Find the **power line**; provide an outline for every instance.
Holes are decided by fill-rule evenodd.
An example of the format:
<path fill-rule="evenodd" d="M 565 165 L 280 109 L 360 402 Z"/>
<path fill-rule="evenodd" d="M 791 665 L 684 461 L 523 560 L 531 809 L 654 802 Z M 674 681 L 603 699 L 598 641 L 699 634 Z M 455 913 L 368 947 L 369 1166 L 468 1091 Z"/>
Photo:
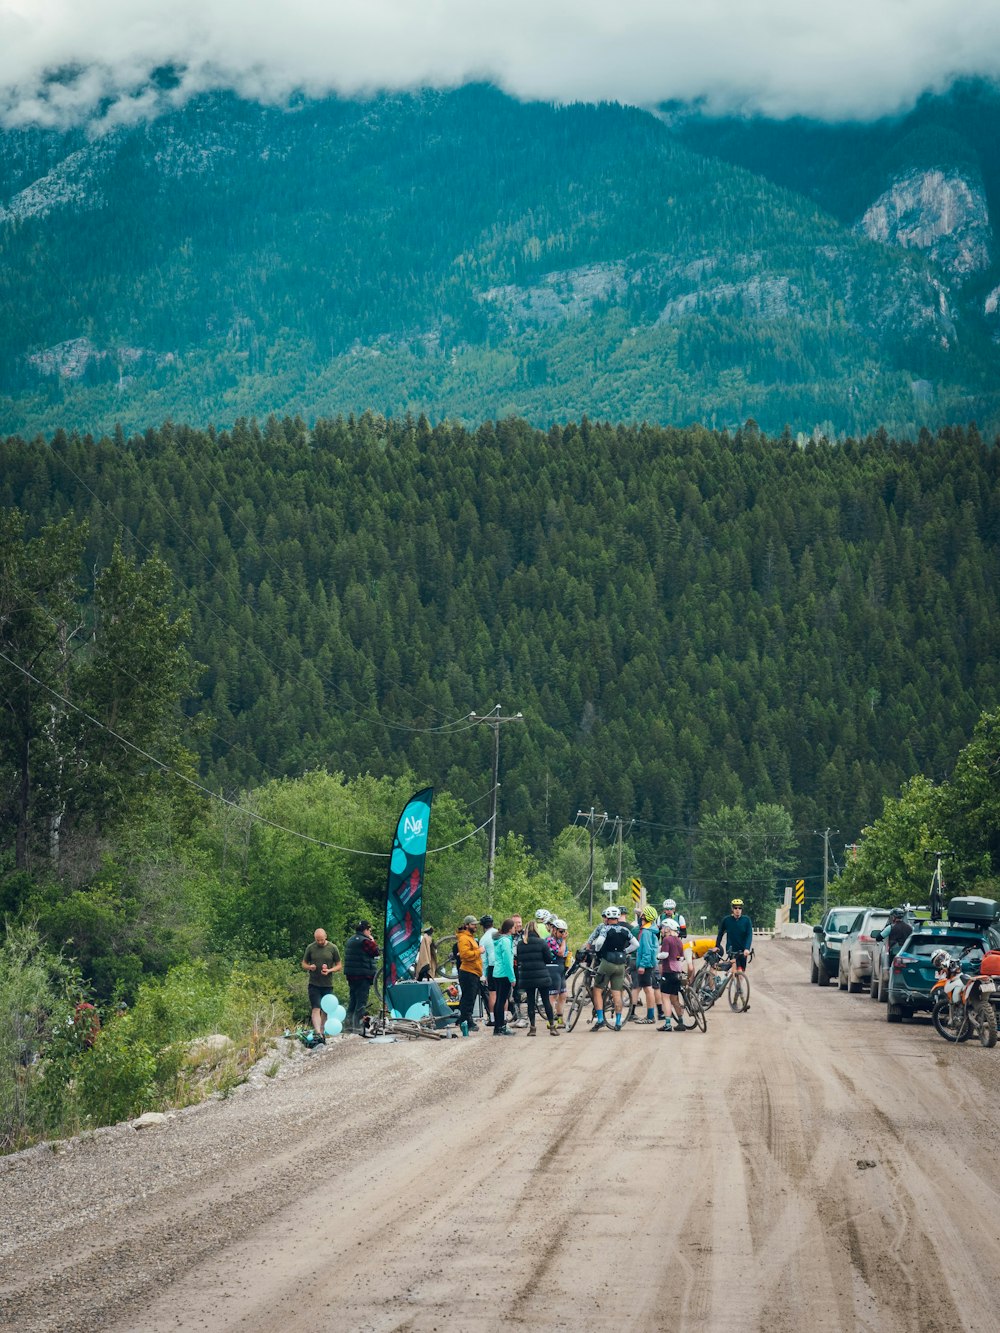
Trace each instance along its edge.
<path fill-rule="evenodd" d="M 111 736 L 123 746 L 147 760 L 163 772 L 168 773 L 205 796 L 271 828 L 306 842 L 332 850 L 377 859 L 389 859 L 390 854 L 347 847 L 323 840 L 279 824 L 213 791 L 127 739 L 74 703 L 0 650 L 0 658 L 63 704 Z M 433 854 L 456 847 L 485 829 L 491 821 L 487 820 L 471 832 L 444 846 L 427 849 L 427 854 Z"/>

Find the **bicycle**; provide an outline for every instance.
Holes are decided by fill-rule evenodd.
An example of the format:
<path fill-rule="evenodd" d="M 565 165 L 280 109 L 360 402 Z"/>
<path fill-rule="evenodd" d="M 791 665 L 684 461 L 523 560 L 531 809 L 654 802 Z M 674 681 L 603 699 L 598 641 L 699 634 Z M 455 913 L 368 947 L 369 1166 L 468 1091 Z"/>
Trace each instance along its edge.
<path fill-rule="evenodd" d="M 581 967 L 574 977 L 564 1020 L 567 1032 L 573 1030 L 586 1004 L 594 1010 L 593 991 L 597 976 L 598 961 L 593 959 L 589 961 L 580 960 Z M 629 984 L 625 983 L 621 989 L 622 1003 L 621 1016 L 622 1024 L 627 1023 L 634 1007 L 634 1002 Z"/>
<path fill-rule="evenodd" d="M 681 1022 L 685 1030 L 700 1029 L 704 1034 L 707 1030 L 707 1022 L 706 1011 L 696 989 L 693 981 L 684 980 L 681 985 L 680 996 L 682 1004 Z"/>
<path fill-rule="evenodd" d="M 720 967 L 723 955 L 719 948 L 706 952 L 704 964 L 697 973 L 693 983 L 693 988 L 705 1009 L 710 1009 L 727 991 L 730 1007 L 735 1012 L 744 1012 L 749 1008 L 750 987 L 745 971 L 735 966 L 734 955 L 731 951 L 726 955 L 727 965 L 726 969 Z M 752 949 L 747 952 L 748 961 L 753 955 Z M 724 969 L 726 975 L 719 981 L 720 974 Z"/>

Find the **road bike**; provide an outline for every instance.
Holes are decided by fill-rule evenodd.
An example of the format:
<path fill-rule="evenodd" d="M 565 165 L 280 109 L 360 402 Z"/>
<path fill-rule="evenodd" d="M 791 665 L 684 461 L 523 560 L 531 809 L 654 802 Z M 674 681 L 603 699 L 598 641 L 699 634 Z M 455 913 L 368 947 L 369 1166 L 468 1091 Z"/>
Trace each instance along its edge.
<path fill-rule="evenodd" d="M 749 1008 L 750 990 L 749 982 L 744 970 L 736 966 L 733 952 L 726 954 L 724 963 L 721 949 L 712 949 L 705 954 L 705 961 L 694 978 L 692 988 L 704 1008 L 709 1009 L 727 993 L 731 1009 L 735 1012 L 744 1012 Z M 748 961 L 753 955 L 752 949 L 747 952 Z"/>
<path fill-rule="evenodd" d="M 598 961 L 593 959 L 583 963 L 574 975 L 564 1021 L 567 1031 L 572 1031 L 585 1008 L 589 1006 L 594 1016 L 593 989 L 597 979 Z M 621 989 L 622 1002 L 621 1017 L 622 1024 L 627 1023 L 631 1015 L 634 1003 L 630 986 L 626 982 Z M 609 1008 L 607 1002 L 611 997 L 609 988 L 602 986 L 602 992 L 607 991 L 605 1012 L 606 1020 L 613 1007 Z"/>

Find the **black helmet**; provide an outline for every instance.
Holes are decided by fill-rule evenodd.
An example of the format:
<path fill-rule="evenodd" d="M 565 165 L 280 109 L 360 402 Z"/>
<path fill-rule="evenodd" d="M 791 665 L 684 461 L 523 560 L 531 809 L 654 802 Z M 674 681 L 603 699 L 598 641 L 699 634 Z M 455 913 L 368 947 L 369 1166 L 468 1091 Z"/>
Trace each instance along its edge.
<path fill-rule="evenodd" d="M 889 912 L 890 919 L 897 920 L 902 920 L 905 914 L 903 909 L 900 907 L 895 907 Z"/>
<path fill-rule="evenodd" d="M 484 928 L 488 928 L 493 926 L 494 920 L 492 916 L 487 914 L 480 918 L 480 925 Z"/>

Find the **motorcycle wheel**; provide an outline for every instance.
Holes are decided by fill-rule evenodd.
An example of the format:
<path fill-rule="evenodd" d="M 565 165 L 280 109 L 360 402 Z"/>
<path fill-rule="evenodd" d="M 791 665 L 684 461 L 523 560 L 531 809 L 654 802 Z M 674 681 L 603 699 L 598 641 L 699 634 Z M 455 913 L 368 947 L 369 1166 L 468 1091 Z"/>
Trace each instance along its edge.
<path fill-rule="evenodd" d="M 938 1033 L 948 1042 L 956 1043 L 962 1040 L 969 1025 L 964 1010 L 961 1006 L 954 1006 L 946 1000 L 942 1000 L 935 1004 L 931 1015 L 933 1024 Z"/>
<path fill-rule="evenodd" d="M 980 1001 L 974 1006 L 972 1021 L 978 1035 L 980 1043 L 983 1047 L 992 1048 L 997 1044 L 998 1036 L 996 1013 L 991 1003 L 984 1001 Z"/>

